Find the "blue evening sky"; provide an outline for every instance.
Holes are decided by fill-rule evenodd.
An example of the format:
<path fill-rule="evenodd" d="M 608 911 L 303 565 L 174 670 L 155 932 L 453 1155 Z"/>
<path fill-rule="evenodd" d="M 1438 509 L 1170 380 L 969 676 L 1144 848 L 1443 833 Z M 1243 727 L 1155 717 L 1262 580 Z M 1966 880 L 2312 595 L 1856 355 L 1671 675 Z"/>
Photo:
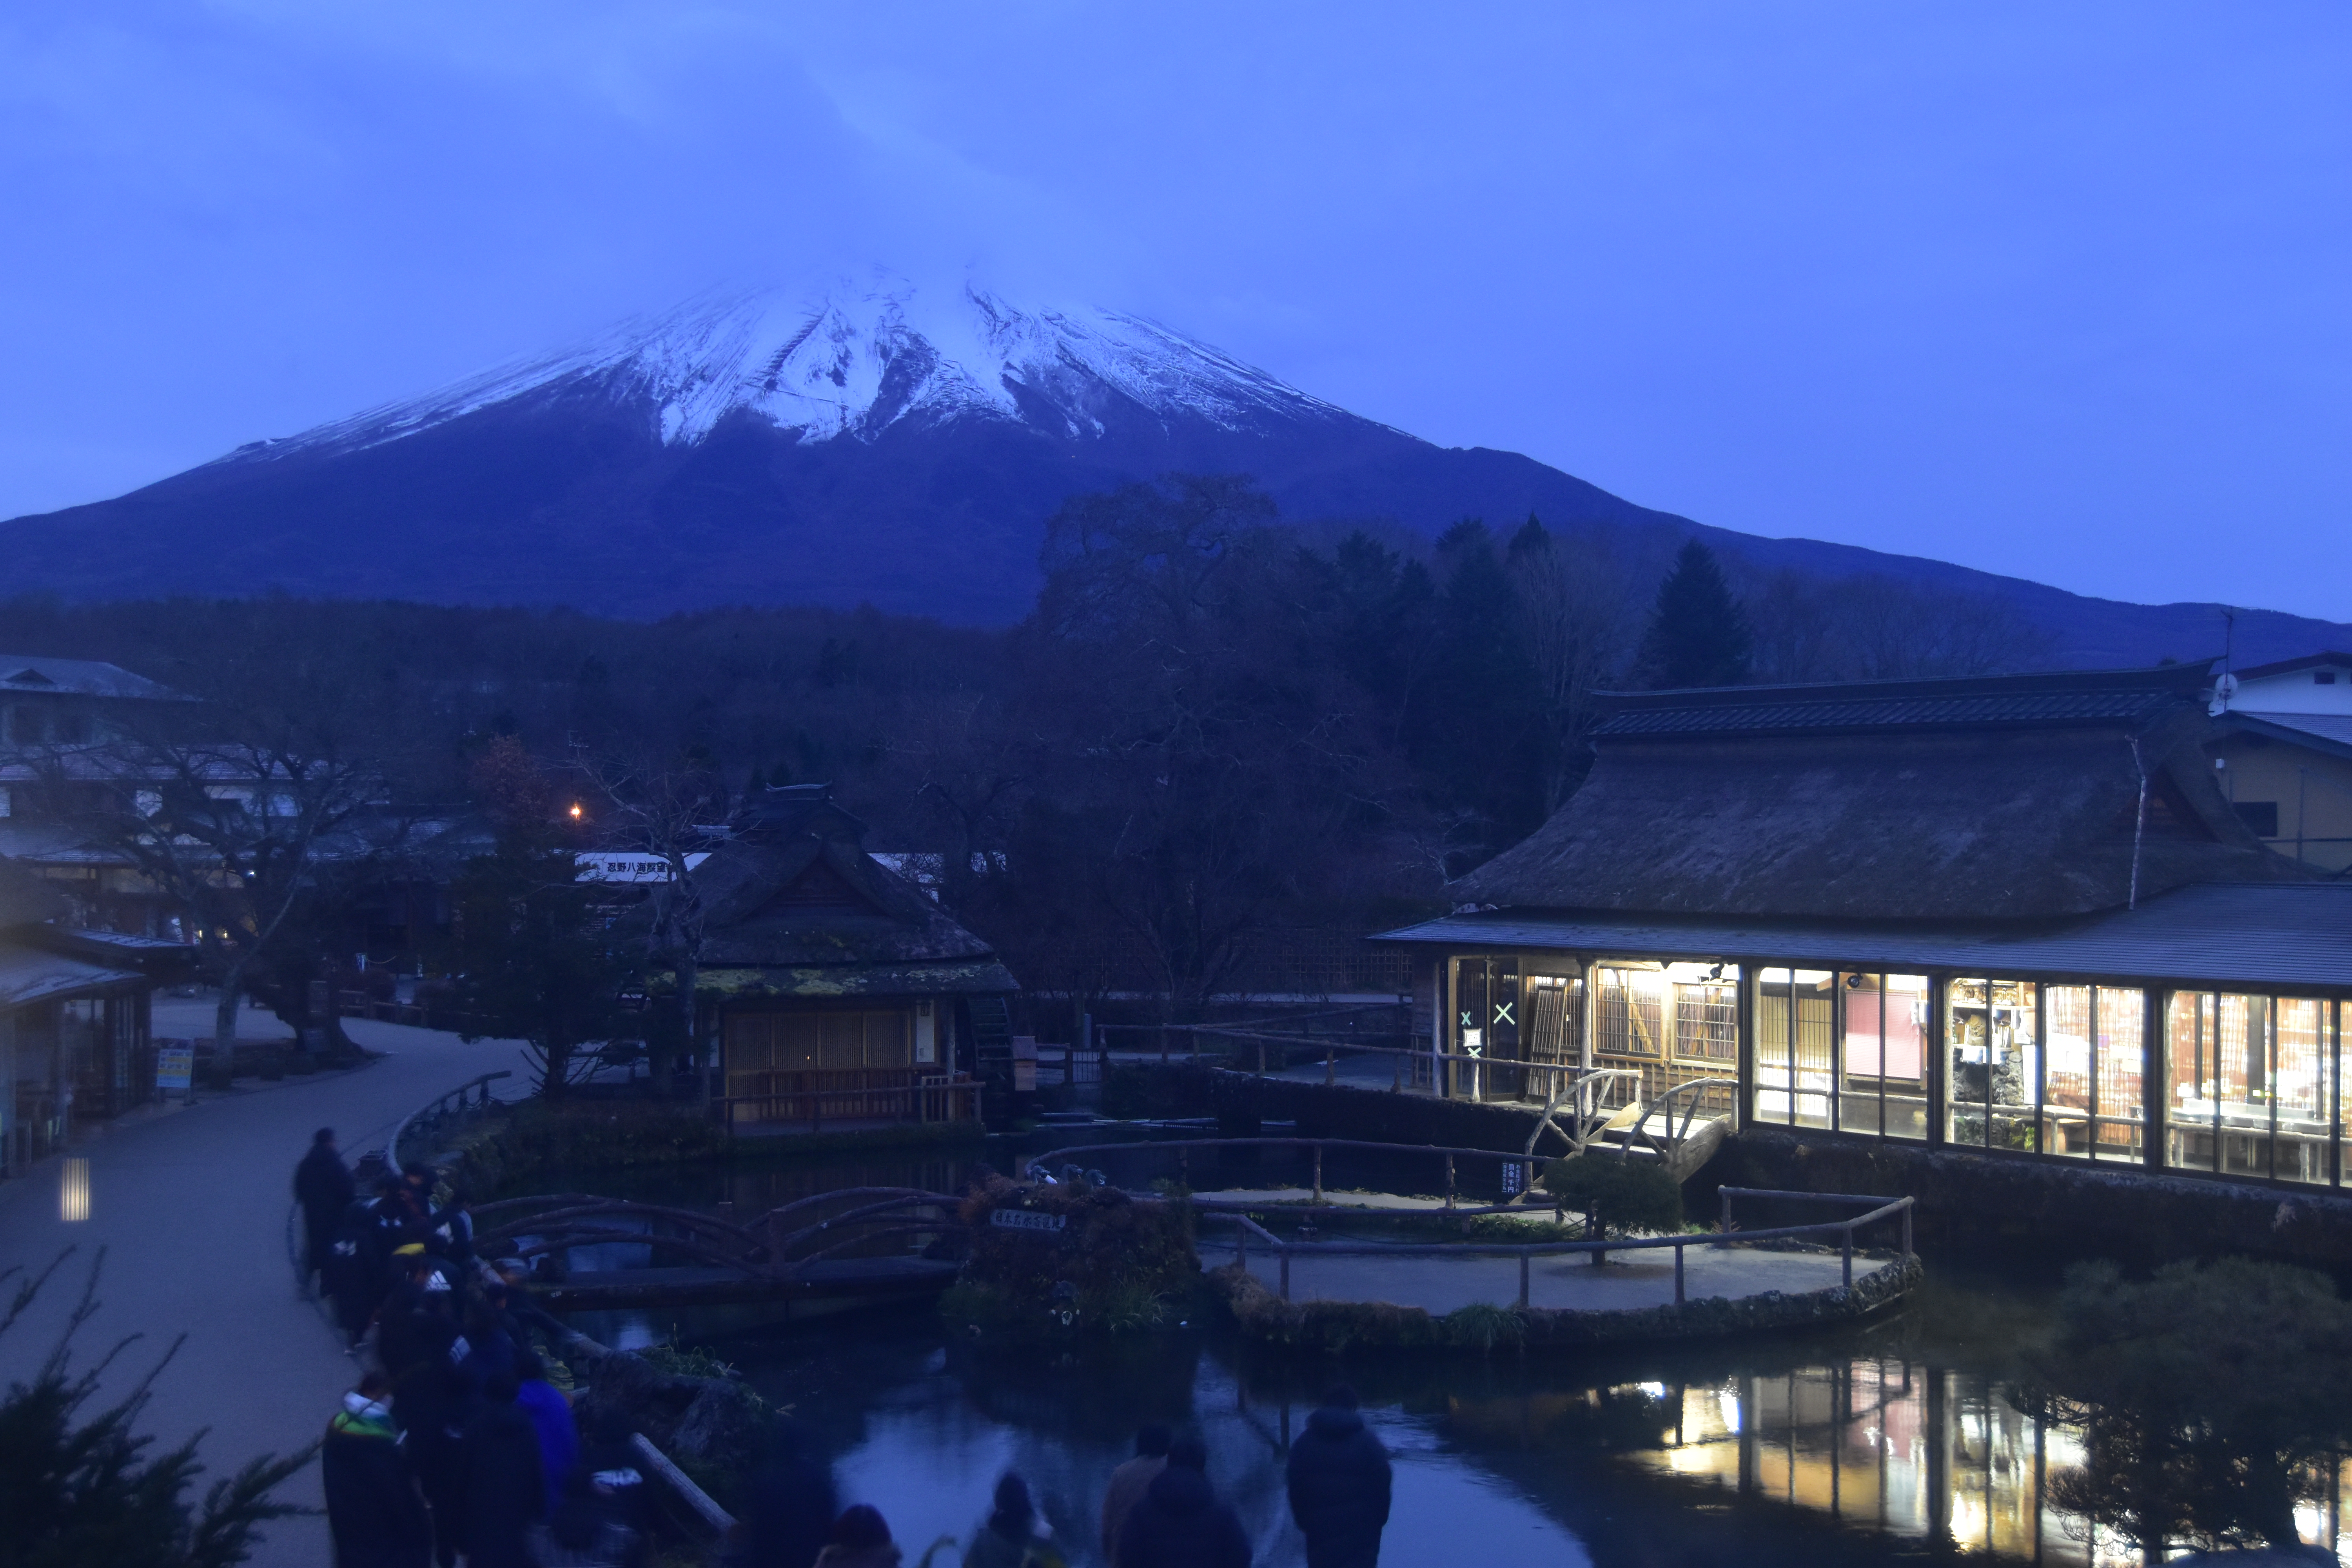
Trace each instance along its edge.
<path fill-rule="evenodd" d="M 1438 441 L 1521 449 L 1636 500 L 1732 528 L 1915 552 L 2127 599 L 2218 598 L 2352 620 L 2352 7 L 2335 4 L 1775 3 L 1118 5 L 1071 0 L 790 5 L 403 0 L 11 0 L 0 25 L 0 517 L 94 499 L 667 304 L 710 281 L 807 275 L 877 261 L 923 280 L 971 275 L 1019 301 L 1087 300 L 1150 314 L 1333 401 Z"/>

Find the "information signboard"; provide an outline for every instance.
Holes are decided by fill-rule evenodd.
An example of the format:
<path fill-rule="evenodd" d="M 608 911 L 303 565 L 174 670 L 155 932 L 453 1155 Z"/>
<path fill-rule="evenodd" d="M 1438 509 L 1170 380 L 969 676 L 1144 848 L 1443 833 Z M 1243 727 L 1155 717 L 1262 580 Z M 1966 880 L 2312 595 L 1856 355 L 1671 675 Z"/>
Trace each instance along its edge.
<path fill-rule="evenodd" d="M 194 1057 L 193 1045 L 162 1045 L 156 1052 L 156 1088 L 160 1090 L 188 1090 L 192 1086 Z"/>

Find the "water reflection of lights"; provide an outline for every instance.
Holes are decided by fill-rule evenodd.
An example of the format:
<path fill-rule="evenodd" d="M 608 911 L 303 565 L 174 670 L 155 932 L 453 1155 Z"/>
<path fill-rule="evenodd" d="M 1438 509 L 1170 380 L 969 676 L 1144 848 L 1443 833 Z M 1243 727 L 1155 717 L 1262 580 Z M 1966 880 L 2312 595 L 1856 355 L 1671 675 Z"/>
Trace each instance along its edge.
<path fill-rule="evenodd" d="M 2068 1568 L 2144 1568 L 2146 1557 L 2115 1530 L 2096 1528 L 2052 1501 L 2053 1481 L 2087 1461 L 2081 1432 L 2021 1413 L 1997 1380 L 1888 1359 L 1809 1367 L 1780 1375 L 1737 1377 L 1724 1384 L 1629 1385 L 1659 1399 L 1675 1418 L 1658 1447 L 1627 1452 L 1626 1460 L 1653 1473 L 1706 1482 L 1901 1537 L 1947 1541 L 1958 1551 Z M 2352 1534 L 2341 1523 L 2352 1511 L 2352 1462 L 2347 1462 L 2338 1500 L 2299 1503 L 2295 1517 L 2302 1538 L 2352 1564 Z"/>

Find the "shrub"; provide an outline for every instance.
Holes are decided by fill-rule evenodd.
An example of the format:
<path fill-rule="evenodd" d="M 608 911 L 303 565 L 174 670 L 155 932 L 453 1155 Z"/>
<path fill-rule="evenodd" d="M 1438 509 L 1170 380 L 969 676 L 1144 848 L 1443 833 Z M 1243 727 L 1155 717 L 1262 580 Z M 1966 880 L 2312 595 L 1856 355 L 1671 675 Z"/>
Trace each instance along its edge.
<path fill-rule="evenodd" d="M 1446 1343 L 1487 1352 L 1499 1343 L 1517 1348 L 1525 1342 L 1526 1324 L 1517 1311 L 1490 1304 L 1475 1303 L 1452 1311 L 1442 1320 L 1442 1333 Z"/>
<path fill-rule="evenodd" d="M 1638 1233 L 1663 1234 L 1679 1231 L 1683 1225 L 1681 1186 L 1658 1161 L 1633 1162 L 1618 1153 L 1589 1151 L 1554 1162 L 1544 1170 L 1543 1185 L 1565 1208 L 1589 1215 L 1602 1237 L 1614 1239 Z"/>

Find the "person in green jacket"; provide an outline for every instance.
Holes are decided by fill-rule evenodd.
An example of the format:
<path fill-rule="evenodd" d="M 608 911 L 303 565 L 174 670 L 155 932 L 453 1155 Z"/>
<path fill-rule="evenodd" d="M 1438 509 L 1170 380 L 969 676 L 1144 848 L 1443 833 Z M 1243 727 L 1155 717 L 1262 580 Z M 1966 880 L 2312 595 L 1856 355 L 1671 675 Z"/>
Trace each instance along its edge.
<path fill-rule="evenodd" d="M 1053 1540 L 1051 1527 L 1036 1511 L 1024 1481 L 1017 1474 L 1006 1473 L 994 1489 L 992 1511 L 982 1524 L 963 1558 L 964 1568 L 1066 1568 L 1066 1559 Z"/>

